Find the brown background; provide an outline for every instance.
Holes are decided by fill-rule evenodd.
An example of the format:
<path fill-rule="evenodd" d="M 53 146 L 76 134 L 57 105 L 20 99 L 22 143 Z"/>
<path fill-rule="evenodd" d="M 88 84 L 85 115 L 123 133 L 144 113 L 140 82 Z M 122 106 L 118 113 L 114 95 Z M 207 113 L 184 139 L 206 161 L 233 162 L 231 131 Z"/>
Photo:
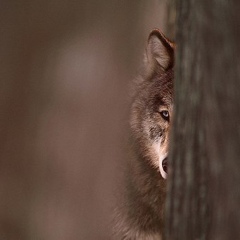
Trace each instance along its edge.
<path fill-rule="evenodd" d="M 152 28 L 158 27 L 164 30 L 167 2 L 154 0 L 142 1 L 102 1 L 24 0 L 12 1 L 1 1 L 0 14 L 0 29 L 1 33 L 0 44 L 0 85 L 0 129 L 1 133 L 0 166 L 0 239 L 9 240 L 67 240 L 104 240 L 111 239 L 110 230 L 111 214 L 116 201 L 115 194 L 121 171 L 121 166 L 126 159 L 124 147 L 127 138 L 126 127 L 128 123 L 129 91 L 129 83 L 136 74 L 141 63 L 147 37 Z"/>

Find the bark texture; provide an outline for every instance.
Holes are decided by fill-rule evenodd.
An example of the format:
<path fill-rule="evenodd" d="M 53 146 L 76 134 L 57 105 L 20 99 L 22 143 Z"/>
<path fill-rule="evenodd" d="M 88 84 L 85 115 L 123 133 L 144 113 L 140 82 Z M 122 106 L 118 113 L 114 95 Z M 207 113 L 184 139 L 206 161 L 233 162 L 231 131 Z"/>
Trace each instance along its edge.
<path fill-rule="evenodd" d="M 166 240 L 193 240 L 197 239 L 221 240 L 238 239 L 240 235 L 240 176 L 239 172 L 240 166 L 240 92 L 240 43 L 240 2 L 236 0 L 225 1 L 213 0 L 196 1 L 188 0 L 183 1 L 175 0 L 177 15 L 176 26 L 176 38 L 177 46 L 175 80 L 175 119 L 172 134 L 172 145 L 170 162 L 172 169 L 169 179 L 169 194 L 167 202 Z"/>

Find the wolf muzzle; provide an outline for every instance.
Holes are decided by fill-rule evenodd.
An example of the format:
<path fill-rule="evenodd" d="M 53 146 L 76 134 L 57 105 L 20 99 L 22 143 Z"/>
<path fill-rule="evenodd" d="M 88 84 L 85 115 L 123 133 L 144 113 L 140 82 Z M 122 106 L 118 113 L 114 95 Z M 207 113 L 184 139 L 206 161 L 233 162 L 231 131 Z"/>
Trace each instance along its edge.
<path fill-rule="evenodd" d="M 168 157 L 164 157 L 166 158 L 160 159 L 159 166 L 160 172 L 162 177 L 165 179 L 167 178 L 168 166 Z"/>
<path fill-rule="evenodd" d="M 168 173 L 167 171 L 168 169 L 168 158 L 167 157 L 163 160 L 162 165 L 162 167 L 165 172 Z"/>

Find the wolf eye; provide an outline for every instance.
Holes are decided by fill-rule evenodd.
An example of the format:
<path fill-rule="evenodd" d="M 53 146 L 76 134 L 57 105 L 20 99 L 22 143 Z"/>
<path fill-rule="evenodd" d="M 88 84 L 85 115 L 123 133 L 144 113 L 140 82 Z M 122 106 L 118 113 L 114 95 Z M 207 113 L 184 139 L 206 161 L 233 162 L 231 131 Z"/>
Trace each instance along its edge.
<path fill-rule="evenodd" d="M 169 112 L 166 110 L 162 110 L 164 111 L 160 111 L 160 114 L 164 120 L 169 121 Z"/>

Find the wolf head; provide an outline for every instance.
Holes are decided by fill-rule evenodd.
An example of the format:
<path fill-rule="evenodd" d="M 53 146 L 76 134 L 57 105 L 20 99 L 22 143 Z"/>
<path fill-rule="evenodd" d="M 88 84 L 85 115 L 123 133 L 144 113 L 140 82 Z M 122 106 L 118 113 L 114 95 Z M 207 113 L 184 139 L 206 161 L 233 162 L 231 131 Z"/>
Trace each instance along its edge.
<path fill-rule="evenodd" d="M 174 48 L 174 44 L 170 41 L 158 30 L 153 30 L 149 36 L 144 62 L 144 69 L 140 77 L 136 81 L 135 91 L 131 112 L 131 120 L 130 120 L 133 137 L 138 148 L 139 153 L 144 161 L 148 161 L 153 167 L 158 168 L 163 179 L 167 177 L 167 162 L 169 146 L 169 133 L 171 128 L 171 124 L 173 116 L 173 82 Z"/>

